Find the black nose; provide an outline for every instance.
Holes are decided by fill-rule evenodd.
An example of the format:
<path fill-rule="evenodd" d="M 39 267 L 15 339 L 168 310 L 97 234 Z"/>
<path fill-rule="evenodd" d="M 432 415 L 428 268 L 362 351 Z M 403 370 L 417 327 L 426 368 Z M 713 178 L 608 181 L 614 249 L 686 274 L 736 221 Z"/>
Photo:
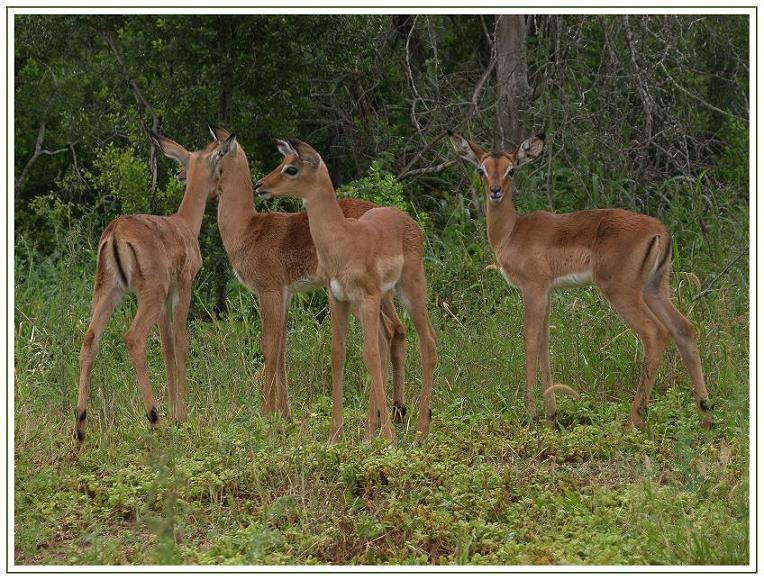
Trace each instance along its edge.
<path fill-rule="evenodd" d="M 499 185 L 493 185 L 490 187 L 490 191 L 493 193 L 497 193 L 501 191 L 501 186 Z"/>

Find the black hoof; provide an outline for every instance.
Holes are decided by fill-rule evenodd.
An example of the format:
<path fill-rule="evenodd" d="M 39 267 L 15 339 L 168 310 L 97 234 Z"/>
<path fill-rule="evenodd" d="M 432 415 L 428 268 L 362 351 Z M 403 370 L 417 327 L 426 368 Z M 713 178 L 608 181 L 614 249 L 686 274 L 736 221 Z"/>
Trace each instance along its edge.
<path fill-rule="evenodd" d="M 78 443 L 78 444 L 82 444 L 84 442 L 85 436 L 85 432 L 77 428 L 75 431 L 74 436 Z"/>
<path fill-rule="evenodd" d="M 153 427 L 157 422 L 158 420 L 158 415 L 156 407 L 152 407 L 150 411 L 146 414 L 147 418 L 150 422 Z"/>
<path fill-rule="evenodd" d="M 407 414 L 407 410 L 406 406 L 396 401 L 393 405 L 393 420 L 398 423 L 403 423 L 406 415 Z"/>

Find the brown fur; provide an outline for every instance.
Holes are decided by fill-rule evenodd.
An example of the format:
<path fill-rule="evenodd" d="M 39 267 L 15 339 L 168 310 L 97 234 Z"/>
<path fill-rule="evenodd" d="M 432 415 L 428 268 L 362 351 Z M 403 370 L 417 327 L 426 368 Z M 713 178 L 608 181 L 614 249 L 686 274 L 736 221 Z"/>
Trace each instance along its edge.
<path fill-rule="evenodd" d="M 242 283 L 259 297 L 262 315 L 262 346 L 265 362 L 263 382 L 263 409 L 265 413 L 277 412 L 289 418 L 290 413 L 285 363 L 287 314 L 291 297 L 294 293 L 311 290 L 323 285 L 317 272 L 318 262 L 306 212 L 288 213 L 257 213 L 253 203 L 253 191 L 247 158 L 243 149 L 239 146 L 237 154 L 225 162 L 218 207 L 218 223 L 224 246 L 232 266 Z M 385 361 L 390 357 L 393 369 L 393 401 L 403 407 L 406 331 L 393 306 L 392 297 L 388 294 L 383 299 L 380 329 L 380 348 L 383 352 Z M 358 217 L 378 205 L 364 200 L 341 200 L 340 206 L 346 217 Z M 216 138 L 222 140 L 228 138 L 230 132 L 218 127 L 210 127 Z"/>
<path fill-rule="evenodd" d="M 147 369 L 145 351 L 146 340 L 154 324 L 159 323 L 163 355 L 167 371 L 168 391 L 174 419 L 179 422 L 186 420 L 185 390 L 186 386 L 185 375 L 188 344 L 186 322 L 191 296 L 192 283 L 202 263 L 198 242 L 198 237 L 207 198 L 215 197 L 218 176 L 217 167 L 210 159 L 221 151 L 217 143 L 210 144 L 204 151 L 190 153 L 173 141 L 155 135 L 164 152 L 184 164 L 188 178 L 183 200 L 178 211 L 171 216 L 129 215 L 117 218 L 108 225 L 100 239 L 90 322 L 80 353 L 80 374 L 75 435 L 80 442 L 85 439 L 86 411 L 92 367 L 106 322 L 126 291 L 133 290 L 138 297 L 138 307 L 131 325 L 125 336 L 126 345 L 142 391 L 146 414 L 153 425 L 157 420 L 157 412 Z"/>
<path fill-rule="evenodd" d="M 423 234 L 415 221 L 397 208 L 381 207 L 370 209 L 358 218 L 347 218 L 338 202 L 326 167 L 317 152 L 303 142 L 280 142 L 279 148 L 286 157 L 281 164 L 256 185 L 256 191 L 263 196 L 297 197 L 303 199 L 307 212 L 311 236 L 315 244 L 318 260 L 318 274 L 329 289 L 333 341 L 332 348 L 333 408 L 330 423 L 330 441 L 338 440 L 343 430 L 342 409 L 342 387 L 348 317 L 350 312 L 361 322 L 364 338 L 364 360 L 372 381 L 368 408 L 367 438 L 380 433 L 388 440 L 395 439 L 385 401 L 381 359 L 376 337 L 379 331 L 379 311 L 383 296 L 395 287 L 409 312 L 419 337 L 422 354 L 423 382 L 417 429 L 418 437 L 425 437 L 429 431 L 432 375 L 436 363 L 435 342 L 426 307 L 426 284 L 422 259 L 423 249 Z M 297 167 L 299 171 L 295 177 L 281 171 Z"/>
<path fill-rule="evenodd" d="M 675 339 L 693 382 L 695 399 L 704 428 L 712 423 L 693 326 L 676 309 L 670 301 L 669 277 L 671 270 L 671 237 L 665 225 L 656 218 L 619 209 L 597 209 L 561 214 L 539 211 L 522 216 L 517 214 L 512 199 L 512 177 L 509 172 L 541 156 L 544 144 L 542 135 L 527 139 L 512 153 L 485 153 L 478 145 L 452 133 L 452 143 L 458 152 L 482 171 L 487 199 L 487 232 L 499 269 L 508 281 L 520 289 L 525 307 L 524 334 L 526 357 L 526 404 L 531 415 L 535 416 L 536 410 L 532 389 L 536 381 L 537 361 L 541 366 L 546 415 L 550 421 L 554 420 L 556 408 L 549 356 L 549 337 L 550 291 L 556 286 L 595 284 L 643 342 L 645 353 L 641 377 L 630 413 L 630 424 L 639 426 L 643 424 L 658 365 L 669 335 Z"/>

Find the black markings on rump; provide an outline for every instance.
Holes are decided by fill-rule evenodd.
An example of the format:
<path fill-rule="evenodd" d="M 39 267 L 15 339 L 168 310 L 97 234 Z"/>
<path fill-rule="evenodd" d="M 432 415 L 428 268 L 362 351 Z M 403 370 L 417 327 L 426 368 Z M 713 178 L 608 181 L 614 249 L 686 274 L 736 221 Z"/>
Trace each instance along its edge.
<path fill-rule="evenodd" d="M 138 273 L 138 274 L 142 276 L 141 269 L 138 261 L 137 254 L 137 253 L 133 245 L 133 244 L 128 241 L 125 241 L 126 245 L 130 248 L 132 255 L 133 259 L 133 263 Z"/>
<path fill-rule="evenodd" d="M 117 245 L 117 242 L 115 238 L 112 238 L 112 251 L 117 268 L 120 279 L 121 284 L 126 288 L 128 287 L 127 278 L 122 264 Z"/>

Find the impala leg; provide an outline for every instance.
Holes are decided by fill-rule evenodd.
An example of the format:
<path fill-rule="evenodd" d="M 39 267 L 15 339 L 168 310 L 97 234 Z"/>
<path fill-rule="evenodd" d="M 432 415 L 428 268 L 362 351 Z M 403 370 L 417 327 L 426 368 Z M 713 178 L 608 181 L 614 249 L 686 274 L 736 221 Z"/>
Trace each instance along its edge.
<path fill-rule="evenodd" d="M 544 331 L 543 327 L 546 317 L 548 290 L 541 288 L 529 288 L 523 289 L 524 319 L 523 329 L 524 337 L 524 345 L 526 357 L 526 393 L 525 397 L 527 410 L 531 418 L 535 419 L 537 414 L 533 391 L 535 386 L 537 375 L 537 365 L 539 361 L 539 350 L 542 343 Z"/>
<path fill-rule="evenodd" d="M 382 312 L 380 312 L 378 326 L 378 341 L 381 365 L 381 369 L 383 384 L 386 384 L 390 366 L 390 349 L 393 332 L 392 323 L 388 317 Z"/>
<path fill-rule="evenodd" d="M 420 346 L 422 370 L 422 387 L 419 406 L 419 415 L 417 425 L 417 439 L 422 440 L 429 434 L 432 415 L 431 402 L 431 395 L 434 370 L 437 363 L 437 357 L 435 335 L 428 315 L 426 283 L 422 265 L 420 260 L 415 271 L 409 276 L 405 271 L 400 284 L 400 290 L 402 301 L 408 312 L 417 333 Z"/>
<path fill-rule="evenodd" d="M 667 270 L 660 280 L 648 285 L 645 290 L 645 300 L 652 311 L 666 327 L 677 345 L 683 360 L 693 383 L 694 399 L 701 416 L 701 425 L 706 429 L 710 428 L 712 423 L 711 406 L 709 400 L 709 394 L 705 385 L 695 333 L 693 326 L 675 307 L 671 301 Z"/>
<path fill-rule="evenodd" d="M 336 442 L 341 438 L 344 430 L 342 409 L 344 368 L 346 349 L 346 343 L 350 305 L 346 302 L 337 301 L 329 291 L 329 302 L 332 326 L 332 411 L 329 428 L 329 442 Z"/>
<path fill-rule="evenodd" d="M 188 324 L 187 320 L 191 299 L 191 285 L 178 288 L 178 301 L 175 306 L 173 316 L 175 359 L 178 378 L 177 384 L 176 401 L 173 411 L 173 419 L 178 423 L 184 422 L 187 418 L 187 410 L 185 397 L 186 391 L 186 377 L 188 350 Z"/>
<path fill-rule="evenodd" d="M 605 288 L 603 292 L 631 329 L 635 331 L 641 340 L 644 350 L 644 358 L 641 369 L 640 379 L 630 412 L 629 425 L 643 427 L 647 416 L 647 407 L 656 376 L 657 368 L 668 339 L 668 331 L 654 314 L 644 301 L 641 288 L 630 283 L 615 287 Z"/>
<path fill-rule="evenodd" d="M 84 338 L 80 353 L 79 360 L 80 371 L 77 406 L 75 412 L 75 436 L 80 443 L 84 440 L 86 429 L 86 413 L 93 362 L 99 348 L 100 340 L 110 315 L 119 303 L 124 292 L 115 287 L 104 290 L 102 285 L 97 285 L 94 294 L 93 304 L 90 322 Z"/>
<path fill-rule="evenodd" d="M 163 292 L 160 296 L 143 294 L 138 296 L 138 308 L 134 319 L 129 329 L 125 335 L 126 346 L 138 380 L 144 400 L 146 415 L 152 425 L 156 424 L 158 416 L 147 367 L 145 349 L 148 336 L 152 327 L 158 322 L 166 292 Z"/>
<path fill-rule="evenodd" d="M 291 301 L 291 294 L 286 293 L 283 304 L 281 315 L 280 333 L 278 341 L 279 349 L 279 354 L 277 366 L 276 395 L 275 407 L 277 412 L 281 413 L 284 418 L 291 419 L 291 412 L 289 402 L 285 359 L 287 344 L 288 318 L 288 312 Z"/>
<path fill-rule="evenodd" d="M 173 320 L 173 303 L 172 298 L 168 298 L 165 302 L 164 307 L 159 317 L 160 339 L 163 357 L 165 364 L 167 379 L 169 404 L 174 414 L 178 403 L 177 399 L 176 366 L 175 342 Z"/>
<path fill-rule="evenodd" d="M 542 378 L 542 390 L 545 394 L 545 413 L 547 422 L 552 426 L 556 425 L 557 412 L 555 395 L 553 391 L 546 393 L 547 388 L 552 385 L 552 377 L 550 357 L 549 338 L 550 332 L 551 296 L 547 292 L 546 299 L 546 306 L 539 339 L 538 359 Z"/>
<path fill-rule="evenodd" d="M 371 378 L 371 383 L 367 424 L 367 438 L 371 438 L 381 433 L 382 437 L 390 441 L 394 440 L 395 435 L 386 404 L 386 399 L 379 348 L 380 297 L 373 297 L 365 300 L 362 305 L 360 314 L 363 331 L 363 357 L 365 365 Z"/>
<path fill-rule="evenodd" d="M 283 298 L 281 292 L 269 292 L 262 292 L 260 296 L 262 333 L 261 342 L 264 359 L 263 384 L 263 414 L 270 415 L 276 411 L 276 391 L 278 387 L 278 370 L 280 362 L 281 350 L 280 339 L 282 326 L 281 317 L 283 310 Z"/>
<path fill-rule="evenodd" d="M 406 350 L 406 328 L 397 314 L 391 293 L 387 293 L 382 299 L 382 311 L 391 323 L 392 335 L 390 339 L 390 359 L 392 367 L 393 381 L 393 420 L 402 423 L 405 419 L 407 410 L 405 404 L 405 372 Z"/>

